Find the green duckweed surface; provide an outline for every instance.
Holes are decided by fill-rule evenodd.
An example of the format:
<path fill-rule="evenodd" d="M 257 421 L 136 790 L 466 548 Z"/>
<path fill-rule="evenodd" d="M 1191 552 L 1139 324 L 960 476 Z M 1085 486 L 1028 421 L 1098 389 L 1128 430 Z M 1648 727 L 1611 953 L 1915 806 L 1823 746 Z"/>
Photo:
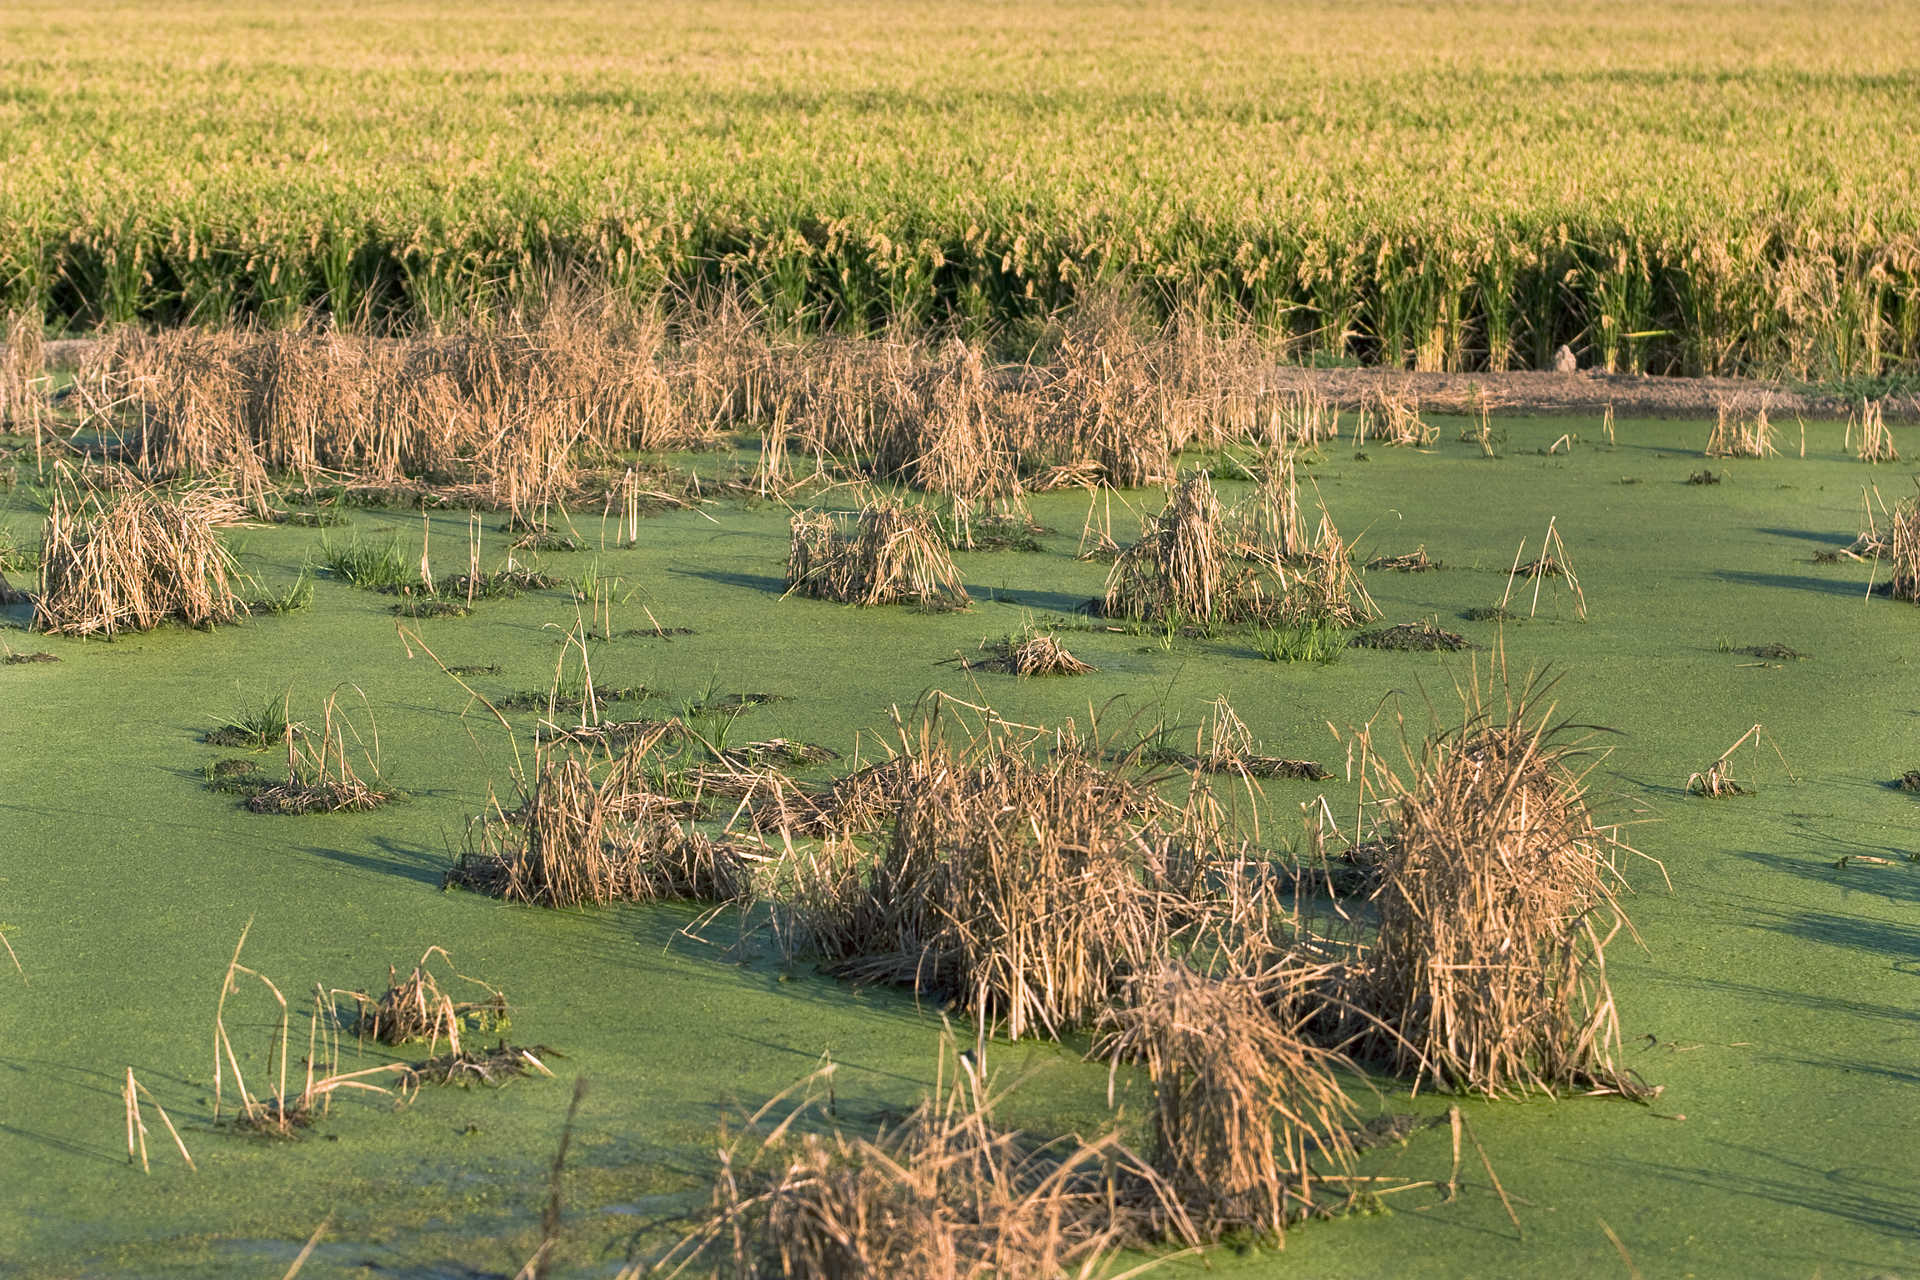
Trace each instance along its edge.
<path fill-rule="evenodd" d="M 1202 640 L 1071 630 L 1062 638 L 1097 674 L 1026 682 L 941 664 L 990 636 L 1065 617 L 1100 589 L 1105 567 L 1072 559 L 1087 500 L 1076 493 L 1036 499 L 1046 550 L 961 555 L 974 608 L 945 616 L 782 598 L 785 511 L 730 503 L 647 519 L 636 547 L 544 557 L 549 572 L 619 577 L 613 628 L 690 627 L 675 639 L 619 638 L 591 646 L 596 683 L 662 689 L 662 710 L 718 692 L 776 692 L 732 731 L 871 750 L 890 709 L 941 688 L 1037 725 L 1103 708 L 1107 723 L 1194 722 L 1224 693 L 1271 752 L 1344 766 L 1329 727 L 1358 725 L 1394 696 L 1417 725 L 1492 651 L 1497 625 L 1461 616 L 1500 600 L 1516 549 L 1556 519 L 1592 610 L 1585 623 L 1549 591 L 1536 619 L 1504 628 L 1509 665 L 1557 671 L 1563 711 L 1616 732 L 1593 781 L 1651 861 L 1629 867 L 1640 946 L 1623 937 L 1609 955 L 1629 1064 L 1665 1090 L 1651 1107 L 1593 1098 L 1462 1103 L 1523 1225 L 1516 1231 L 1471 1153 L 1455 1200 L 1417 1189 L 1389 1197 L 1387 1211 L 1302 1227 L 1281 1251 L 1217 1251 L 1208 1262 L 1221 1276 L 1619 1275 L 1674 1276 L 1853 1276 L 1919 1272 L 1920 799 L 1889 784 L 1920 763 L 1920 609 L 1866 594 L 1869 566 L 1813 559 L 1852 540 L 1869 482 L 1891 501 L 1910 485 L 1911 466 L 1869 468 L 1840 454 L 1839 426 L 1809 427 L 1808 457 L 1702 464 L 1706 424 L 1621 423 L 1610 447 L 1594 422 L 1513 422 L 1501 457 L 1487 460 L 1448 423 L 1434 451 L 1335 448 L 1307 473 L 1363 556 L 1425 548 L 1445 570 L 1367 575 L 1389 623 L 1433 617 L 1484 647 L 1474 655 L 1351 650 L 1333 665 L 1268 663 L 1242 634 Z M 833 1059 L 842 1120 L 859 1124 L 911 1103 L 933 1078 L 942 1020 L 906 993 L 850 987 L 755 949 L 742 961 L 725 918 L 691 938 L 691 906 L 549 912 L 440 889 L 468 817 L 510 784 L 508 736 L 398 630 L 391 599 L 319 575 L 308 610 L 202 633 L 176 629 L 100 643 L 0 630 L 8 648 L 61 659 L 0 668 L 0 918 L 25 974 L 0 976 L 0 1275 L 280 1275 L 316 1224 L 332 1220 L 304 1275 L 511 1276 L 535 1249 L 546 1174 L 576 1073 L 591 1081 L 577 1124 L 560 1258 L 566 1273 L 607 1274 L 671 1241 L 703 1199 L 716 1127 Z M 426 1090 L 408 1107 L 349 1097 L 299 1142 L 257 1140 L 212 1127 L 212 1022 L 222 971 L 249 920 L 246 960 L 287 992 L 301 1037 L 316 987 L 367 987 L 436 944 L 510 996 L 515 1041 L 555 1046 L 559 1076 L 490 1091 Z M 330 690 L 375 716 L 384 775 L 408 798 L 371 814 L 259 817 L 203 783 L 208 764 L 231 753 L 199 741 L 219 718 L 291 689 L 295 717 L 313 717 Z M 488 696 L 549 685 L 576 607 L 564 589 L 481 603 L 473 616 L 406 623 L 446 663 L 499 665 L 470 682 Z M 1090 1129 L 1106 1119 L 1106 1073 L 1070 1044 L 997 1046 L 1002 1080 L 1023 1079 L 1005 1115 L 1037 1130 Z M 326 537 L 396 538 L 410 557 L 420 538 L 419 513 L 352 512 L 349 530 L 241 529 L 230 535 L 245 567 L 268 587 L 290 583 Z M 120 1090 L 129 1066 L 173 1116 L 200 1168 L 185 1170 L 149 1109 L 153 1173 L 127 1164 Z M 1685 780 L 1758 722 L 1785 753 L 1740 758 L 1752 795 L 1719 803 L 1686 796 Z M 1368 1157 L 1363 1171 L 1405 1181 L 1448 1177 L 1450 1141 L 1444 1124 Z M 251 1080 L 265 1077 L 275 1009 L 250 992 L 227 1016 Z M 1321 793 L 1347 813 L 1353 791 L 1337 779 L 1267 786 L 1271 822 Z M 1451 1102 L 1378 1079 L 1363 1109 L 1436 1118 Z M 465 569 L 465 513 L 435 517 L 436 569 Z M 32 544 L 41 512 L 25 486 L 3 499 L 5 527 Z M 1769 661 L 1738 650 L 1777 642 L 1810 656 Z M 1142 1082 L 1121 1080 L 1127 1124 L 1142 1112 Z M 1725 475 L 1717 486 L 1684 483 L 1705 464 Z M 490 531 L 486 562 L 502 560 L 506 536 Z M 597 545 L 598 517 L 574 520 Z"/>

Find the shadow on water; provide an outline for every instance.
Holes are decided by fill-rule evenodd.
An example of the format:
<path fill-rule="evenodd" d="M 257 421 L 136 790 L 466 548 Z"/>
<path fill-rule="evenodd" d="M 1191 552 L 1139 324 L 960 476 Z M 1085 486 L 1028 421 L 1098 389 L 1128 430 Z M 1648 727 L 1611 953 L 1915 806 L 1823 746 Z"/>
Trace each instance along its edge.
<path fill-rule="evenodd" d="M 1842 533 L 1777 527 L 1756 527 L 1753 531 L 1757 533 L 1820 543 L 1835 547 L 1847 547 L 1854 541 L 1853 537 Z"/>
<path fill-rule="evenodd" d="M 1823 594 L 1865 598 L 1865 592 L 1859 583 L 1818 578 L 1808 575 L 1775 573 L 1741 570 L 1715 569 L 1711 576 L 1721 581 L 1742 585 L 1801 590 Z"/>
<path fill-rule="evenodd" d="M 1673 1163 L 1616 1158 L 1578 1162 L 1588 1165 L 1717 1191 L 1733 1196 L 1771 1202 L 1795 1210 L 1808 1211 L 1836 1218 L 1864 1231 L 1898 1241 L 1911 1242 L 1914 1222 L 1920 1221 L 1920 1191 L 1892 1171 L 1840 1164 L 1830 1167 L 1800 1161 L 1772 1150 L 1730 1143 L 1715 1143 L 1726 1155 L 1723 1167 L 1690 1167 Z M 1843 1260 L 1824 1253 L 1819 1261 L 1828 1267 Z M 1849 1265 L 1872 1268 L 1874 1261 L 1850 1260 Z"/>

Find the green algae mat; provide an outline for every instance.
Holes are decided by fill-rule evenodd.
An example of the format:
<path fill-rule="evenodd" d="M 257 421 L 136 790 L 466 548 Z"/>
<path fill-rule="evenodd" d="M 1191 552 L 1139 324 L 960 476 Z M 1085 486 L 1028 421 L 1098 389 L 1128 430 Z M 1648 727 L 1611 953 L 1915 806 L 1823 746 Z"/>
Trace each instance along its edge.
<path fill-rule="evenodd" d="M 1324 762 L 1333 780 L 1264 782 L 1269 822 L 1320 796 L 1350 814 L 1341 731 L 1396 701 L 1418 724 L 1503 643 L 1508 665 L 1556 672 L 1562 712 L 1610 731 L 1593 787 L 1650 861 L 1627 866 L 1639 943 L 1621 937 L 1608 953 L 1629 1065 L 1663 1091 L 1648 1107 L 1612 1099 L 1454 1100 L 1383 1079 L 1355 1084 L 1364 1114 L 1415 1117 L 1406 1140 L 1369 1151 L 1359 1170 L 1389 1185 L 1450 1178 L 1449 1106 L 1458 1101 L 1519 1223 L 1469 1148 L 1452 1198 L 1429 1186 L 1289 1233 L 1284 1251 L 1224 1249 L 1167 1264 L 1163 1275 L 1852 1276 L 1919 1273 L 1920 799 L 1894 783 L 1920 764 L 1920 610 L 1868 592 L 1871 564 L 1830 556 L 1860 531 L 1863 487 L 1908 493 L 1911 466 L 1868 467 L 1842 454 L 1840 426 L 1809 426 L 1807 457 L 1703 463 L 1707 424 L 1621 423 L 1607 446 L 1595 421 L 1508 423 L 1500 457 L 1487 459 L 1448 422 L 1434 450 L 1335 447 L 1304 471 L 1363 558 L 1424 549 L 1443 569 L 1366 575 L 1388 624 L 1432 619 L 1480 648 L 1451 654 L 1350 648 L 1335 663 L 1271 663 L 1243 633 L 1205 637 L 1112 631 L 1075 611 L 1101 590 L 1106 567 L 1073 559 L 1088 504 L 1077 492 L 1036 498 L 1041 549 L 960 554 L 971 610 L 859 609 L 782 596 L 787 511 L 732 502 L 650 517 L 629 549 L 575 512 L 584 550 L 539 557 L 547 574 L 605 582 L 614 638 L 589 644 L 596 684 L 649 691 L 620 714 L 662 714 L 729 694 L 763 693 L 732 731 L 873 754 L 890 712 L 940 688 L 1021 722 L 1194 723 L 1224 694 L 1272 754 Z M 102 643 L 0 630 L 9 654 L 56 657 L 0 666 L 0 920 L 21 968 L 0 978 L 0 1275 L 280 1275 L 325 1220 L 303 1276 L 512 1276 L 538 1247 L 551 1163 L 577 1075 L 587 1078 L 568 1160 L 557 1272 L 607 1276 L 664 1248 L 704 1204 L 718 1129 L 831 1059 L 841 1121 L 863 1125 L 911 1104 L 934 1077 L 941 1013 L 894 989 L 856 989 L 736 939 L 735 921 L 680 904 L 553 912 L 441 888 L 470 816 L 511 786 L 509 737 L 423 650 L 424 645 L 489 699 L 550 686 L 579 606 L 566 586 L 480 603 L 468 618 L 396 619 L 392 599 L 315 574 L 310 607 L 201 634 L 176 628 Z M 250 921 L 244 961 L 277 984 L 293 1007 L 295 1077 L 316 988 L 377 988 L 435 944 L 509 996 L 514 1043 L 548 1045 L 553 1072 L 492 1089 L 426 1088 L 408 1104 L 345 1094 L 297 1141 L 273 1141 L 213 1126 L 214 1020 L 223 972 Z M 405 798 L 371 813 L 259 816 L 208 783 L 211 766 L 240 752 L 201 741 L 222 719 L 285 694 L 305 719 L 332 693 L 378 731 L 382 774 Z M 1108 1121 L 1106 1072 L 1073 1043 L 996 1044 L 991 1066 L 1016 1088 L 1001 1117 L 1037 1131 L 1090 1130 Z M 262 588 L 286 588 L 332 538 L 419 547 L 420 513 L 349 510 L 340 529 L 241 528 L 227 538 Z M 1026 682 L 951 662 L 1026 623 L 1051 624 L 1094 674 Z M 1579 576 L 1589 616 L 1549 583 L 1530 621 L 1469 620 L 1504 597 L 1517 549 L 1536 556 L 1551 519 Z M 224 1019 L 250 1083 L 266 1079 L 278 1013 L 259 987 L 231 999 Z M 123 1089 L 129 1067 L 177 1126 L 198 1170 L 184 1166 L 151 1103 L 143 1103 L 152 1172 L 128 1162 Z M 1702 800 L 1686 784 L 1756 723 L 1778 747 L 1736 758 L 1744 797 Z M 464 569 L 467 514 L 433 516 L 435 569 Z M 0 498 L 6 530 L 31 546 L 42 512 L 25 486 Z M 1122 1125 L 1144 1113 L 1144 1084 L 1121 1078 Z M 485 563 L 502 562 L 508 537 L 489 516 Z M 524 752 L 536 715 L 511 713 Z M 346 1045 L 344 1069 L 384 1061 Z"/>

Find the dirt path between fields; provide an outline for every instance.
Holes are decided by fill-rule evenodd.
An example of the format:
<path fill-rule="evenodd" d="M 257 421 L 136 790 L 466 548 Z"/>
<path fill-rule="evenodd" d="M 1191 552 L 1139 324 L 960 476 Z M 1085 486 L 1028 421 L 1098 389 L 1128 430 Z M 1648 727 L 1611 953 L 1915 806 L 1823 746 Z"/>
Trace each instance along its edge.
<path fill-rule="evenodd" d="M 1764 402 L 1775 422 L 1794 419 L 1843 419 L 1858 409 L 1858 401 L 1835 395 L 1808 394 L 1767 382 L 1734 378 L 1655 377 L 1591 372 L 1561 373 L 1534 371 L 1460 373 L 1420 372 L 1374 368 L 1313 369 L 1286 366 L 1276 372 L 1282 387 L 1312 388 L 1342 408 L 1359 408 L 1382 394 L 1418 398 L 1423 408 L 1440 413 L 1476 413 L 1483 404 L 1490 413 L 1513 416 L 1598 416 L 1611 404 L 1617 418 L 1711 418 L 1722 404 L 1749 410 Z M 75 368 L 93 346 L 94 339 L 49 340 L 44 352 L 49 368 Z M 1920 394 L 1887 396 L 1881 404 L 1887 420 L 1920 422 Z"/>

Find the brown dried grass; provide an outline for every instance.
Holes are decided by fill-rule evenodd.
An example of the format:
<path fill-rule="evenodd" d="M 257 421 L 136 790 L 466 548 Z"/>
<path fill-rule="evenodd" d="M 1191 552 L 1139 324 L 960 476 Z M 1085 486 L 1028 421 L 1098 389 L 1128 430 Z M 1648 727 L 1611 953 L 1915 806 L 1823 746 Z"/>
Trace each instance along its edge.
<path fill-rule="evenodd" d="M 982 641 L 979 649 L 989 655 L 982 659 L 970 659 L 964 662 L 965 669 L 1004 672 L 1021 678 L 1078 675 L 1091 672 L 1097 669 L 1072 655 L 1056 636 L 1027 623 L 1019 632 L 998 639 Z"/>
<path fill-rule="evenodd" d="M 670 1252 L 657 1269 L 675 1277 L 696 1266 L 701 1274 L 798 1280 L 986 1280 L 1032 1280 L 1104 1274 L 1105 1265 L 1121 1247 L 1147 1243 L 1145 1227 L 1156 1218 L 1168 1223 L 1179 1240 L 1194 1236 L 1165 1183 L 1111 1134 L 1087 1142 L 1072 1137 L 1046 1143 L 1000 1126 L 994 1119 L 995 1098 L 974 1056 L 953 1056 L 947 1044 L 933 1091 L 907 1117 L 870 1138 L 850 1135 L 831 1122 L 830 1064 L 802 1084 L 809 1092 L 776 1118 L 795 1090 L 772 1100 L 721 1148 L 710 1217 Z"/>
<path fill-rule="evenodd" d="M 1005 1026 L 1009 1035 L 1058 1035 L 1091 1019 L 1128 976 L 1156 965 L 1178 923 L 1175 899 L 1166 890 L 1183 838 L 1161 824 L 1166 812 L 1149 775 L 1101 766 L 1099 749 L 1065 738 L 1043 763 L 1028 758 L 1035 741 L 992 722 L 960 744 L 950 742 L 937 711 L 900 725 L 898 753 L 866 802 L 891 817 L 883 848 L 872 859 L 846 840 L 813 861 L 788 902 L 789 934 L 855 980 L 905 984 Z"/>
<path fill-rule="evenodd" d="M 355 1013 L 347 1020 L 346 1030 L 357 1037 L 389 1045 L 428 1041 L 430 1054 L 444 1040 L 452 1054 L 460 1055 L 462 1030 L 488 1032 L 497 1029 L 509 1013 L 505 994 L 487 983 L 456 972 L 445 949 L 434 945 L 428 949 L 404 979 L 390 966 L 388 987 L 378 996 L 356 991 L 333 992 L 335 1002 L 343 997 L 353 1003 Z M 450 990 L 472 990 L 479 998 L 455 1000 Z M 436 960 L 445 973 L 435 973 Z"/>
<path fill-rule="evenodd" d="M 1116 556 L 1100 606 L 1103 615 L 1142 621 L 1178 620 L 1211 624 L 1244 620 L 1261 614 L 1269 598 L 1258 576 L 1235 556 L 1235 548 L 1209 475 L 1203 470 L 1188 475 L 1174 488 L 1163 511 L 1143 518 L 1139 541 Z"/>
<path fill-rule="evenodd" d="M 358 812 L 373 810 L 394 798 L 381 779 L 378 728 L 363 692 L 358 690 L 368 726 L 364 734 L 338 702 L 338 692 L 329 694 L 322 707 L 322 718 L 317 730 L 286 720 L 287 777 L 284 781 L 254 791 L 245 801 L 252 812 L 292 815 L 313 813 Z M 363 779 L 359 769 L 364 766 L 373 782 Z M 363 765 L 354 765 L 353 755 L 358 755 Z M 354 738 L 351 754 L 346 739 Z"/>
<path fill-rule="evenodd" d="M 1629 924 L 1615 896 L 1622 884 L 1617 858 L 1628 849 L 1616 828 L 1599 825 L 1587 804 L 1582 742 L 1556 713 L 1549 684 L 1530 680 L 1517 691 L 1491 673 L 1484 689 L 1476 678 L 1464 690 L 1461 726 L 1434 732 L 1416 749 L 1403 737 L 1397 766 L 1376 747 L 1370 727 L 1356 736 L 1365 794 L 1382 818 L 1384 842 L 1372 904 L 1378 916 L 1378 934 L 1355 975 L 1354 1002 L 1379 1020 L 1362 1031 L 1362 1043 L 1401 1070 L 1475 1092 L 1495 1094 L 1574 1088 L 1644 1097 L 1649 1091 L 1615 1062 L 1620 1031 L 1605 968 L 1605 946 Z"/>
<path fill-rule="evenodd" d="M 510 812 L 495 802 L 489 811 L 470 822 L 465 847 L 447 876 L 447 883 L 511 900 L 557 907 L 666 899 L 730 900 L 746 892 L 762 854 L 737 837 L 711 837 L 678 818 L 686 802 L 654 791 L 647 776 L 649 754 L 659 735 L 639 738 L 619 754 L 602 760 L 590 747 L 552 743 L 537 750 L 529 782 L 520 785 L 520 804 Z"/>
<path fill-rule="evenodd" d="M 34 628 L 55 634 L 111 636 L 122 630 L 145 631 L 174 620 L 199 629 L 240 619 L 247 609 L 234 590 L 239 571 L 215 531 L 236 516 L 229 498 L 202 490 L 171 497 L 154 490 L 137 490 L 116 495 L 93 492 L 70 494 L 56 487 L 43 533 L 40 569 L 41 589 L 35 601 Z"/>
<path fill-rule="evenodd" d="M 863 506 L 851 524 L 837 514 L 814 510 L 795 513 L 791 521 L 791 541 L 787 572 L 788 592 L 864 606 L 911 602 L 937 609 L 962 609 L 971 603 L 933 512 L 887 497 L 877 497 Z"/>
<path fill-rule="evenodd" d="M 1891 592 L 1896 599 L 1920 604 L 1920 496 L 1908 498 L 1897 504 L 1891 515 L 1888 539 L 1888 553 L 1892 567 Z"/>
<path fill-rule="evenodd" d="M 1142 1063 L 1153 1085 L 1151 1161 L 1182 1206 L 1185 1217 L 1209 1240 L 1240 1230 L 1283 1239 L 1289 1224 L 1331 1207 L 1319 1174 L 1344 1175 L 1355 1156 L 1349 1132 L 1357 1115 L 1335 1072 L 1347 1064 L 1342 1056 L 1315 1043 L 1305 1030 L 1315 1007 L 1306 990 L 1326 976 L 1293 962 L 1264 974 L 1211 978 L 1174 959 L 1133 981 L 1124 1000 L 1102 1016 L 1103 1039 L 1094 1051 L 1114 1064 Z"/>
<path fill-rule="evenodd" d="M 1875 464 L 1900 461 L 1900 455 L 1894 444 L 1891 431 L 1885 423 L 1882 403 L 1878 400 L 1862 399 L 1858 423 L 1860 431 L 1859 457 L 1862 461 Z"/>
<path fill-rule="evenodd" d="M 1716 422 L 1704 450 L 1705 456 L 1711 458 L 1764 458 L 1778 456 L 1773 429 L 1769 421 L 1767 405 L 1763 403 L 1749 416 L 1741 414 L 1732 405 L 1718 405 Z"/>

